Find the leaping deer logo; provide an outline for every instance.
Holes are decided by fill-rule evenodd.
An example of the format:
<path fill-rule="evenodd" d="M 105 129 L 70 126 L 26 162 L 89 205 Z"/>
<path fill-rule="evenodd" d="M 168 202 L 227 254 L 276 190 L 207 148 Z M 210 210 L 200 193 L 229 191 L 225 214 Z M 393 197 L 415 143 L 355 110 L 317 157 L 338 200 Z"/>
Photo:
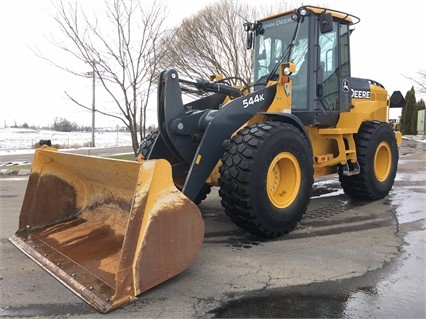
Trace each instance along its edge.
<path fill-rule="evenodd" d="M 348 92 L 350 91 L 350 84 L 349 80 L 346 80 L 346 79 L 342 81 L 342 88 L 343 92 L 347 93 Z"/>

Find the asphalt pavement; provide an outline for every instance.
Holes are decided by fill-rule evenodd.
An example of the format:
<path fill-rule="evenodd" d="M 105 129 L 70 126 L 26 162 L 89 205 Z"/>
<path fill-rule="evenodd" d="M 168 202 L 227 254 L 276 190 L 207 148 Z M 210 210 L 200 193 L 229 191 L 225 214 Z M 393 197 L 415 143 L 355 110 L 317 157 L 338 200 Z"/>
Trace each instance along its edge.
<path fill-rule="evenodd" d="M 261 240 L 248 234 L 234 225 L 224 214 L 216 188 L 200 206 L 205 222 L 205 237 L 202 249 L 195 263 L 183 273 L 140 295 L 136 302 L 106 315 L 99 314 L 12 245 L 8 239 L 17 229 L 20 209 L 27 182 L 27 176 L 9 176 L 0 178 L 0 290 L 0 317 L 75 318 L 166 318 L 259 317 L 303 318 L 330 317 L 425 318 L 425 227 L 426 211 L 424 201 L 426 181 L 426 144 L 404 139 L 400 153 L 399 169 L 394 187 L 388 197 L 375 202 L 356 201 L 343 194 L 336 176 L 316 181 L 308 211 L 295 230 L 283 237 L 272 240 Z"/>

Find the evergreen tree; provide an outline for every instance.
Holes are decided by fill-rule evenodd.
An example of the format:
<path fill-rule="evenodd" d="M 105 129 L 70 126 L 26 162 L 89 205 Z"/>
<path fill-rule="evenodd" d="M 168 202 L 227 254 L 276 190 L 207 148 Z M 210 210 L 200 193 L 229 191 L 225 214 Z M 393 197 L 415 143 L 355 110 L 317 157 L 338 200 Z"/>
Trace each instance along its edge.
<path fill-rule="evenodd" d="M 413 110 L 411 116 L 410 129 L 411 133 L 409 134 L 413 135 L 417 135 L 417 128 L 418 110 L 418 105 L 416 102 L 414 106 L 413 105 Z"/>
<path fill-rule="evenodd" d="M 407 104 L 403 107 L 401 115 L 401 131 L 403 135 L 415 135 L 417 128 L 417 109 L 414 86 L 411 90 L 407 91 L 405 98 Z"/>
<path fill-rule="evenodd" d="M 426 108 L 426 104 L 424 100 L 423 99 L 419 99 L 421 100 L 417 102 L 417 108 L 418 110 L 422 110 Z"/>

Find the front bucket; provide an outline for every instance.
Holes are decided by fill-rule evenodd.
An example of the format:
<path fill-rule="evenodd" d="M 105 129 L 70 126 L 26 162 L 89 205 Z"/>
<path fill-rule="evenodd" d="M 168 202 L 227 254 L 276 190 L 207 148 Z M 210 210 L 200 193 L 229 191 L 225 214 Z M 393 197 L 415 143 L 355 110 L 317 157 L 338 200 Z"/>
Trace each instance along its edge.
<path fill-rule="evenodd" d="M 174 186 L 169 162 L 162 160 L 145 161 L 141 163 L 61 153 L 52 148 L 36 150 L 19 220 L 19 229 L 10 241 L 16 246 L 80 297 L 99 311 L 105 313 L 136 300 L 137 295 L 182 272 L 195 260 L 202 245 L 204 234 L 204 225 L 199 209 Z"/>

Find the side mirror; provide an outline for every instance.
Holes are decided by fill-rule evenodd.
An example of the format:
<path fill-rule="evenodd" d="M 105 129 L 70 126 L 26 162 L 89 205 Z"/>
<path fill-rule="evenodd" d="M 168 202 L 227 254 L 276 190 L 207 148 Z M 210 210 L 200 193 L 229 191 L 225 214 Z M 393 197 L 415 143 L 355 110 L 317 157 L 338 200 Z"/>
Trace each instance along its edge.
<path fill-rule="evenodd" d="M 317 87 L 316 94 L 318 98 L 322 98 L 323 96 L 323 91 L 324 87 L 323 84 L 317 84 Z"/>
<path fill-rule="evenodd" d="M 253 45 L 253 32 L 248 31 L 247 33 L 246 44 L 246 49 L 248 50 L 252 49 Z"/>
<path fill-rule="evenodd" d="M 263 34 L 264 32 L 264 30 L 262 26 L 262 23 L 258 22 L 250 23 L 246 19 L 247 23 L 246 21 L 243 25 L 244 26 L 244 30 L 247 34 L 246 43 L 246 49 L 249 50 L 253 48 L 253 45 L 254 33 L 256 33 L 256 35 Z"/>
<path fill-rule="evenodd" d="M 333 19 L 331 13 L 322 13 L 319 18 L 320 28 L 321 33 L 327 33 L 333 31 Z"/>
<path fill-rule="evenodd" d="M 399 91 L 394 91 L 390 98 L 390 108 L 401 108 L 405 106 L 406 102 L 406 101 L 401 92 Z"/>

